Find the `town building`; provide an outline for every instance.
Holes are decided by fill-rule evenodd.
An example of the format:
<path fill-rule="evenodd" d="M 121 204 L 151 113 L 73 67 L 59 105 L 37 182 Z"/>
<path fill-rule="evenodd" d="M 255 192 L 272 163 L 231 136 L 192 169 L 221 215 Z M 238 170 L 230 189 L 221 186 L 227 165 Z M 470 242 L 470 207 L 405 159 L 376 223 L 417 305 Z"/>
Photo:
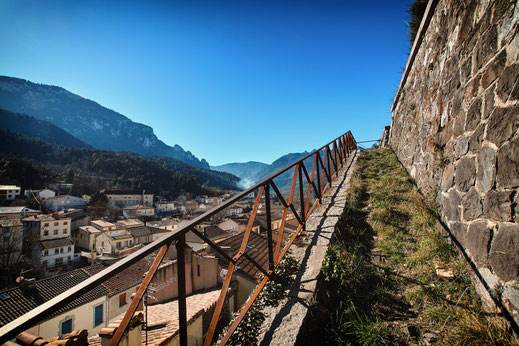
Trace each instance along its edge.
<path fill-rule="evenodd" d="M 0 217 L 14 217 L 21 218 L 34 215 L 41 213 L 40 211 L 35 210 L 22 206 L 8 206 L 4 207 L 0 207 Z"/>
<path fill-rule="evenodd" d="M 20 195 L 20 191 L 21 191 L 20 187 L 13 185 L 0 185 L 0 200 L 13 200 L 18 196 Z"/>
<path fill-rule="evenodd" d="M 98 235 L 95 240 L 95 244 L 96 252 L 101 255 L 108 255 L 117 257 L 121 251 L 126 249 L 131 248 L 135 245 L 133 236 L 126 230 L 117 229 L 112 231 L 105 231 Z"/>
<path fill-rule="evenodd" d="M 40 214 L 40 215 L 29 216 L 22 219 L 23 228 L 25 233 L 24 237 L 31 237 L 36 240 L 45 240 L 69 237 L 71 233 L 71 218 L 60 218 L 56 212 L 55 214 L 49 215 Z"/>
<path fill-rule="evenodd" d="M 4 268 L 21 262 L 23 258 L 22 253 L 22 244 L 23 225 L 19 218 L 0 217 L 0 236 L 2 237 L 0 243 L 0 265 Z"/>
<path fill-rule="evenodd" d="M 45 207 L 54 212 L 66 209 L 80 209 L 84 208 L 88 205 L 82 198 L 69 195 L 54 196 L 56 197 L 47 198 L 45 201 Z"/>
<path fill-rule="evenodd" d="M 92 222 L 91 220 L 91 225 L 99 230 L 103 232 L 108 231 L 112 231 L 117 229 L 117 227 L 115 224 L 101 220 L 93 220 Z"/>
<path fill-rule="evenodd" d="M 90 251 L 95 250 L 95 237 L 102 233 L 100 230 L 90 225 L 85 226 L 81 226 L 77 231 L 72 231 L 72 239 L 79 248 L 86 251 Z"/>
<path fill-rule="evenodd" d="M 52 190 L 48 189 L 36 190 L 29 189 L 25 190 L 25 197 L 29 199 L 34 198 L 35 198 L 39 200 L 43 200 L 49 198 L 55 197 L 56 193 Z"/>
<path fill-rule="evenodd" d="M 138 205 L 142 205 L 150 207 L 154 206 L 153 205 L 153 194 L 144 192 L 146 190 L 105 190 L 101 192 L 103 192 L 106 196 L 110 205 L 118 208 L 122 209 L 129 206 Z"/>
<path fill-rule="evenodd" d="M 128 219 L 141 217 L 146 216 L 151 216 L 155 215 L 155 210 L 153 207 L 142 205 L 134 205 L 123 208 L 123 216 Z"/>
<path fill-rule="evenodd" d="M 137 219 L 127 219 L 125 220 L 121 220 L 116 222 L 116 226 L 119 228 L 125 229 L 129 229 L 135 227 L 139 227 L 144 226 L 144 223 L 141 221 Z"/>
<path fill-rule="evenodd" d="M 172 231 L 176 230 L 181 222 L 180 221 L 169 219 L 171 220 L 164 220 L 152 221 L 146 222 L 146 226 L 163 229 L 167 231 Z"/>
<path fill-rule="evenodd" d="M 75 252 L 75 247 L 74 243 L 69 237 L 63 238 L 42 240 L 38 242 L 35 248 L 35 252 L 33 258 L 33 264 L 36 268 L 40 268 L 48 274 L 54 272 L 54 268 L 72 264 L 78 262 L 80 258 L 79 254 Z"/>

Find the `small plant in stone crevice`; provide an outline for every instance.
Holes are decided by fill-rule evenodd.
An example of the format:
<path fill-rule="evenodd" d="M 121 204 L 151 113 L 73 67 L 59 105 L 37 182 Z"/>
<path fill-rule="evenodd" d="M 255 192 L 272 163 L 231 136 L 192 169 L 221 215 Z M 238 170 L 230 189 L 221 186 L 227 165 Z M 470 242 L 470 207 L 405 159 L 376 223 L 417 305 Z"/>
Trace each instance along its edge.
<path fill-rule="evenodd" d="M 298 266 L 297 260 L 290 256 L 286 256 L 277 267 L 275 272 L 275 276 L 267 282 L 255 301 L 229 340 L 229 345 L 253 345 L 257 344 L 259 332 L 259 328 L 265 319 L 265 316 L 262 310 L 265 307 L 276 306 L 283 297 L 285 288 L 293 282 L 293 276 L 297 270 Z M 260 282 L 264 277 L 259 277 Z"/>

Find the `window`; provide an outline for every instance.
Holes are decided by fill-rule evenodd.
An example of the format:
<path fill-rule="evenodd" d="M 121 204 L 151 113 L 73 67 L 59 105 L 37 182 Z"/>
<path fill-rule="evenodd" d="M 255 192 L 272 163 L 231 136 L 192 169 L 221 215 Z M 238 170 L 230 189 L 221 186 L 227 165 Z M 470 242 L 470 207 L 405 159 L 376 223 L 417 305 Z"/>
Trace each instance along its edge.
<path fill-rule="evenodd" d="M 49 223 L 44 223 L 44 227 L 48 227 L 49 225 Z"/>
<path fill-rule="evenodd" d="M 127 247 L 128 247 L 128 241 L 124 241 L 124 246 Z"/>
<path fill-rule="evenodd" d="M 60 248 L 60 253 L 63 253 L 64 252 L 64 248 Z"/>
<path fill-rule="evenodd" d="M 45 256 L 48 256 L 49 253 L 48 250 L 45 250 L 44 253 Z"/>
<path fill-rule="evenodd" d="M 67 252 L 70 252 L 71 251 L 71 247 L 70 246 L 67 248 Z"/>
<path fill-rule="evenodd" d="M 59 254 L 59 249 L 57 248 L 53 251 L 55 251 L 55 254 Z"/>
<path fill-rule="evenodd" d="M 47 260 L 43 260 L 42 263 L 43 266 L 47 266 L 47 262 L 48 264 Z"/>
<path fill-rule="evenodd" d="M 103 304 L 101 304 L 99 305 L 94 307 L 94 327 L 99 325 L 99 324 L 103 323 Z"/>
<path fill-rule="evenodd" d="M 200 266 L 201 265 L 197 264 L 197 276 L 200 276 Z"/>
<path fill-rule="evenodd" d="M 55 264 L 57 266 L 62 265 L 63 263 L 63 258 L 61 257 L 57 258 L 56 257 Z"/>
<path fill-rule="evenodd" d="M 67 234 L 67 229 L 63 229 L 63 234 Z"/>
<path fill-rule="evenodd" d="M 126 293 L 122 293 L 119 297 L 119 307 L 121 307 L 127 304 L 126 299 Z"/>
<path fill-rule="evenodd" d="M 117 242 L 116 245 L 117 248 L 121 248 L 121 242 Z"/>
<path fill-rule="evenodd" d="M 60 335 L 62 335 L 67 334 L 72 332 L 72 318 L 68 318 L 60 323 Z"/>
<path fill-rule="evenodd" d="M 59 224 L 59 222 L 54 222 L 54 226 L 58 226 Z"/>
<path fill-rule="evenodd" d="M 53 232 L 54 235 L 57 235 L 58 234 L 58 230 L 56 228 Z"/>
<path fill-rule="evenodd" d="M 49 231 L 47 230 L 44 231 L 44 236 L 48 236 L 49 235 Z"/>
<path fill-rule="evenodd" d="M 63 224 L 63 225 L 67 225 L 68 223 L 68 221 L 64 221 Z"/>

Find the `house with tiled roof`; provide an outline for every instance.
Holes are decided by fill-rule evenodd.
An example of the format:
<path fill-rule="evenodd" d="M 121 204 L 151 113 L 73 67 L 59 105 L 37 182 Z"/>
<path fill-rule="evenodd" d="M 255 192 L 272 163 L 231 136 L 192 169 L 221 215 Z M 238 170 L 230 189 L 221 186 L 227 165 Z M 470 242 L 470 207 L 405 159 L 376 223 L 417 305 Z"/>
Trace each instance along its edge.
<path fill-rule="evenodd" d="M 131 233 L 126 230 L 118 229 L 113 230 L 101 232 L 95 239 L 95 246 L 97 254 L 104 255 L 117 256 L 122 250 L 134 247 L 135 245 L 134 238 Z"/>
<path fill-rule="evenodd" d="M 106 196 L 110 205 L 121 209 L 129 206 L 136 205 L 142 205 L 152 207 L 153 205 L 153 194 L 148 193 L 144 190 L 104 190 L 103 192 Z"/>
<path fill-rule="evenodd" d="M 86 207 L 87 205 L 86 201 L 79 197 L 68 195 L 61 195 L 45 199 L 45 206 L 50 210 L 54 212 L 66 209 L 81 209 Z"/>
<path fill-rule="evenodd" d="M 258 275 L 261 275 L 261 270 L 259 269 L 245 257 L 241 257 L 239 261 L 236 263 L 238 283 L 237 293 L 239 306 L 244 303 L 257 284 Z M 268 241 L 266 237 L 261 234 L 250 232 L 246 253 L 265 270 L 268 270 Z M 245 231 L 221 241 L 217 244 L 232 257 L 238 253 L 245 234 Z M 203 254 L 211 254 L 220 259 L 220 270 L 226 270 L 228 266 L 228 262 L 219 254 L 210 248 L 207 248 L 200 253 Z M 276 245 L 275 239 L 273 239 L 273 249 Z"/>
<path fill-rule="evenodd" d="M 151 216 L 155 215 L 155 210 L 153 207 L 142 205 L 131 205 L 133 206 L 124 207 L 123 210 L 123 216 L 128 219 L 141 217 L 146 216 Z"/>
<path fill-rule="evenodd" d="M 98 333 L 106 324 L 105 316 L 107 289 L 102 286 L 97 286 L 49 316 L 46 320 L 28 329 L 30 333 L 47 338 L 51 338 L 57 335 L 67 334 L 76 329 L 88 329 L 91 334 Z M 0 327 L 17 318 L 89 278 L 88 274 L 79 269 L 50 278 L 36 281 L 22 280 L 19 286 L 0 291 Z"/>
<path fill-rule="evenodd" d="M 151 264 L 150 260 L 143 259 L 129 267 L 102 283 L 107 292 L 106 298 L 108 322 L 112 321 L 118 316 L 125 313 L 131 301 L 131 295 L 136 292 Z M 90 276 L 93 276 L 109 266 L 107 262 L 94 265 L 80 269 Z"/>
<path fill-rule="evenodd" d="M 2 237 L 0 244 L 0 266 L 7 267 L 22 262 L 24 258 L 22 254 L 22 243 L 23 225 L 19 218 L 0 217 L 0 233 Z"/>
<path fill-rule="evenodd" d="M 80 258 L 79 253 L 75 253 L 75 244 L 69 237 L 65 238 L 48 239 L 37 242 L 33 258 L 33 264 L 36 268 L 40 268 L 48 274 L 56 272 L 57 267 L 69 265 L 79 262 Z"/>

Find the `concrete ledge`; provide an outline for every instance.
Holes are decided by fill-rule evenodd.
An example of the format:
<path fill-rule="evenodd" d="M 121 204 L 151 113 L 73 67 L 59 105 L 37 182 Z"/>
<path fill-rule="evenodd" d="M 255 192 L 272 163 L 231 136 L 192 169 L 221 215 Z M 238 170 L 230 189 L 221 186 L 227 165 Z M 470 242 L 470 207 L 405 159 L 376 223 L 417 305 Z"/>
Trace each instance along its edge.
<path fill-rule="evenodd" d="M 299 261 L 300 266 L 293 284 L 285 293 L 285 298 L 280 301 L 277 307 L 270 307 L 263 310 L 266 316 L 260 330 L 259 345 L 293 345 L 296 341 L 299 331 L 308 312 L 308 302 L 313 297 L 317 282 L 317 277 L 320 272 L 323 259 L 337 222 L 344 209 L 346 201 L 346 192 L 357 157 L 357 152 L 354 152 L 324 196 L 322 205 L 317 207 L 307 222 L 307 229 L 308 247 L 299 247 L 292 245 L 290 255 Z"/>

